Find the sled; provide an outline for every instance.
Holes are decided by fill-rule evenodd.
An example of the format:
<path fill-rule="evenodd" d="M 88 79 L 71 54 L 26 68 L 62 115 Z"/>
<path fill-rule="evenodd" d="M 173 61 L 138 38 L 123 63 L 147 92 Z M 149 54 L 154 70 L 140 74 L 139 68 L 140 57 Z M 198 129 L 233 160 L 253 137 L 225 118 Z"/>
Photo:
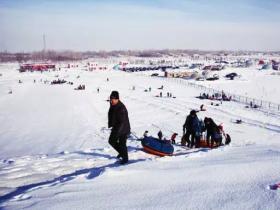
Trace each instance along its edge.
<path fill-rule="evenodd" d="M 174 149 L 173 145 L 168 141 L 161 140 L 153 137 L 143 137 L 145 138 L 141 139 L 142 146 L 143 146 L 145 152 L 162 157 L 165 156 L 169 156 L 173 155 Z"/>
<path fill-rule="evenodd" d="M 199 145 L 199 147 L 204 148 L 214 148 L 218 147 L 217 143 L 215 141 L 212 147 L 211 146 L 211 140 L 209 140 L 209 146 L 207 145 L 207 141 L 203 139 L 201 139 Z"/>
<path fill-rule="evenodd" d="M 201 139 L 199 145 L 200 147 L 205 148 L 215 148 L 219 147 L 219 146 L 214 140 L 213 146 L 211 147 L 211 140 L 209 140 L 209 145 L 208 147 L 206 139 Z M 227 134 L 223 133 L 223 134 L 225 138 L 225 142 L 224 144 L 222 143 L 221 145 L 229 145 L 231 141 L 231 138 L 229 134 Z"/>

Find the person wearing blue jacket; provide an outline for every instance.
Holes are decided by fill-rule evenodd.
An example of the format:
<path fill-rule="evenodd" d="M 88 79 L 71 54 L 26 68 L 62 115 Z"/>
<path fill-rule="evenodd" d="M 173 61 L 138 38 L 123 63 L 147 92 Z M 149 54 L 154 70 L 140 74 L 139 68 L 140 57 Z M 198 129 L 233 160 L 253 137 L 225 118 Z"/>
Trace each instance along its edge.
<path fill-rule="evenodd" d="M 200 139 L 202 130 L 201 128 L 201 124 L 196 114 L 198 112 L 192 109 L 188 117 L 189 121 L 188 124 L 189 124 L 188 128 L 188 132 L 189 132 L 191 136 L 190 147 L 191 149 L 194 145 L 197 149 L 199 147 Z"/>

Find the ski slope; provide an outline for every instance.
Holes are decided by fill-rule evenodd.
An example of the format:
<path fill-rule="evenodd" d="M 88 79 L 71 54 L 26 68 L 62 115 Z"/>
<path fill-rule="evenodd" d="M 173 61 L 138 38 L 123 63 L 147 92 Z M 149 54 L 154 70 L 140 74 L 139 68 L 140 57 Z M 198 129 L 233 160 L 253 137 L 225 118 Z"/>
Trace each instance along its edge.
<path fill-rule="evenodd" d="M 0 208 L 9 209 L 182 209 L 279 209 L 280 204 L 279 191 L 268 190 L 267 186 L 280 181 L 280 170 L 277 164 L 280 160 L 280 113 L 266 112 L 246 108 L 243 104 L 232 102 L 224 102 L 218 106 L 212 106 L 210 101 L 196 99 L 201 91 L 166 79 L 155 78 L 144 75 L 114 71 L 101 71 L 91 72 L 79 70 L 67 70 L 39 73 L 18 73 L 14 64 L 1 64 L 0 69 L 2 75 L 0 79 Z M 203 102 L 207 111 L 198 113 L 198 118 L 211 117 L 219 124 L 223 122 L 224 130 L 232 136 L 232 145 L 215 149 L 186 149 L 176 144 L 174 156 L 161 158 L 145 153 L 135 136 L 141 137 L 145 130 L 155 137 L 160 128 L 167 139 L 175 132 L 180 133 L 176 140 L 179 144 L 182 133 L 182 125 L 191 109 L 198 109 Z M 112 90 L 119 90 L 121 100 L 127 106 L 133 134 L 127 141 L 130 161 L 129 165 L 121 166 L 116 163 L 116 153 L 108 144 L 107 113 L 109 108 L 108 97 Z M 75 83 L 73 84 L 51 85 L 47 82 L 59 78 Z M 85 84 L 85 90 L 74 90 L 79 84 Z M 166 98 L 166 92 L 170 92 L 177 98 Z M 277 81 L 270 84 L 272 89 L 277 87 Z M 242 124 L 232 123 L 237 119 L 242 119 Z M 164 97 L 155 97 L 162 91 Z M 153 88 L 151 92 L 145 92 L 149 87 Z M 163 85 L 163 90 L 157 89 Z M 7 93 L 12 89 L 12 94 Z M 99 94 L 96 88 L 100 88 Z"/>

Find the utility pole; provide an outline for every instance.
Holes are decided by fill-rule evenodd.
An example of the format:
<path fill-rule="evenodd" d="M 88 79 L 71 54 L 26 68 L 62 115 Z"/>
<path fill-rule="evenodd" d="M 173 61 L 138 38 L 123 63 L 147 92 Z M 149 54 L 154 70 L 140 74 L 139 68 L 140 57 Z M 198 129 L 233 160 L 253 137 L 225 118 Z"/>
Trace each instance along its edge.
<path fill-rule="evenodd" d="M 43 49 L 44 53 L 46 49 L 46 41 L 45 34 L 43 34 Z"/>
<path fill-rule="evenodd" d="M 45 34 L 43 34 L 43 60 L 45 60 L 46 44 L 46 41 Z"/>

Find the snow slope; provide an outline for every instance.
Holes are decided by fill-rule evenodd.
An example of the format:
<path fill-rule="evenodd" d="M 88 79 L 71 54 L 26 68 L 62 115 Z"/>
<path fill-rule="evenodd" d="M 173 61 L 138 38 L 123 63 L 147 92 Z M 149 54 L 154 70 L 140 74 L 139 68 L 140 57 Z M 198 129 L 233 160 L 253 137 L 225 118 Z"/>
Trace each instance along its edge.
<path fill-rule="evenodd" d="M 208 111 L 198 113 L 198 118 L 211 117 L 218 123 L 223 123 L 225 131 L 232 136 L 232 145 L 211 150 L 207 149 L 187 149 L 175 145 L 175 155 L 171 157 L 158 158 L 142 151 L 140 142 L 132 135 L 128 141 L 130 164 L 120 167 L 116 162 L 116 153 L 107 143 L 110 130 L 106 129 L 109 104 L 107 98 L 112 90 L 119 90 L 121 99 L 128 109 L 133 134 L 140 137 L 146 129 L 153 136 L 161 129 L 165 137 L 169 138 L 173 132 L 178 132 L 177 143 L 181 137 L 182 128 L 185 118 L 191 109 L 198 109 L 202 102 L 195 98 L 201 91 L 169 80 L 113 71 L 89 72 L 81 70 L 18 74 L 16 65 L 1 65 L 0 90 L 0 148 L 0 208 L 9 209 L 181 209 L 280 209 L 279 191 L 268 190 L 267 185 L 280 182 L 280 170 L 277 164 L 280 160 L 280 117 L 278 113 L 268 113 L 244 108 L 244 105 L 232 102 L 224 102 L 218 106 L 211 106 L 209 101 L 203 101 Z M 58 78 L 73 82 L 75 84 L 51 85 L 43 82 L 53 80 Z M 177 98 L 155 97 L 161 91 L 156 88 L 164 85 L 163 96 L 169 91 Z M 85 84 L 86 90 L 73 90 L 80 84 Z M 232 122 L 237 119 L 242 119 L 244 123 L 239 125 Z M 151 92 L 145 92 L 149 87 L 153 88 Z M 277 86 L 276 82 L 271 84 L 272 88 Z M 23 83 L 18 83 L 19 78 Z M 12 94 L 7 93 L 12 89 Z M 100 87 L 100 93 L 96 92 Z"/>
<path fill-rule="evenodd" d="M 277 85 L 280 81 L 280 76 L 277 71 L 269 69 L 270 70 L 258 70 L 259 66 L 254 66 L 249 68 L 234 68 L 228 67 L 224 70 L 217 72 L 220 76 L 220 80 L 214 82 L 208 81 L 200 82 L 196 82 L 212 88 L 222 90 L 235 94 L 244 96 L 254 98 L 261 100 L 273 102 L 279 104 L 280 98 L 280 91 Z M 223 78 L 227 74 L 234 72 L 242 76 L 234 80 L 230 80 Z"/>

